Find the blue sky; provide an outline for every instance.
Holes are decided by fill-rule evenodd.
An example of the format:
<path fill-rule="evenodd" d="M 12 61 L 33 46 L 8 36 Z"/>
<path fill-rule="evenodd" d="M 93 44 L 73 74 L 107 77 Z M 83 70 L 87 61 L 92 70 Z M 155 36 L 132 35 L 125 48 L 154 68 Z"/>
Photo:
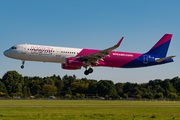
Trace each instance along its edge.
<path fill-rule="evenodd" d="M 105 80 L 111 80 L 115 83 L 120 82 L 145 83 L 150 80 L 159 79 L 173 78 L 180 75 L 179 41 L 180 35 L 180 13 L 179 0 L 168 1 L 160 0 L 125 0 L 127 1 L 116 0 L 70 0 L 8 0 L 10 1 L 0 0 L 0 42 L 1 40 L 0 55 L 1 60 L 0 67 L 0 79 L 8 70 L 15 70 L 24 76 L 38 76 L 43 77 L 55 75 L 60 75 L 62 78 L 65 74 L 70 75 L 74 74 L 79 78 L 87 77 L 88 79 Z M 79 48 L 97 49 L 102 50 L 112 46 L 117 43 L 120 38 L 125 37 L 120 47 L 115 51 L 142 53 L 146 52 L 166 33 L 174 34 L 167 55 L 176 55 L 174 63 L 143 68 L 130 69 L 102 67 L 94 68 L 94 73 L 87 76 L 84 75 L 84 69 L 73 71 L 65 70 L 61 69 L 61 64 L 53 63 L 32 62 L 28 61 L 25 62 L 25 67 L 22 71 L 21 67 L 21 61 L 8 58 L 3 55 L 4 51 L 14 45 L 27 43 L 31 44 L 55 46 Z"/>

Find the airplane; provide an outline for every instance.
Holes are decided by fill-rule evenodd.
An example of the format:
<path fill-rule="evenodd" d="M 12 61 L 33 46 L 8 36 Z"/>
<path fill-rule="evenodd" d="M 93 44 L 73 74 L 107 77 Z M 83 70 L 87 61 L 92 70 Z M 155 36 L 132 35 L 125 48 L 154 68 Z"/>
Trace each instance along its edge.
<path fill-rule="evenodd" d="M 87 75 L 93 72 L 93 71 L 92 67 L 96 67 L 101 66 L 105 67 L 126 68 L 133 68 L 144 67 L 163 64 L 167 63 L 174 62 L 173 57 L 176 57 L 174 56 L 170 56 L 166 57 L 166 56 L 172 36 L 172 34 L 166 34 L 147 52 L 142 54 L 138 53 L 119 52 L 113 51 L 111 51 L 119 47 L 124 37 L 121 38 L 118 43 L 111 47 L 104 50 L 83 49 L 75 48 L 60 47 L 46 46 L 40 45 L 24 44 L 16 45 L 12 46 L 9 50 L 4 51 L 4 55 L 7 57 L 15 59 L 22 60 L 22 64 L 21 67 L 23 70 L 25 62 L 26 61 L 33 61 L 46 62 L 61 63 L 62 69 L 73 70 L 81 69 L 81 66 L 85 68 L 84 74 Z"/>

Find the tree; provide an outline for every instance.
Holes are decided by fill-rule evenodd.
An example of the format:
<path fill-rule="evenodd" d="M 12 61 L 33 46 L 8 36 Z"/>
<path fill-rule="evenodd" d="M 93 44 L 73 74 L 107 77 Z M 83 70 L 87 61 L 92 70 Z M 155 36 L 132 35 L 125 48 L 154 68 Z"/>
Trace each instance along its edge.
<path fill-rule="evenodd" d="M 97 80 L 89 80 L 88 82 L 89 84 L 87 93 L 90 94 L 96 94 L 97 92 L 97 82 L 98 84 Z"/>
<path fill-rule="evenodd" d="M 44 84 L 50 85 L 54 86 L 55 85 L 55 81 L 51 78 L 47 77 L 48 78 L 44 78 Z"/>
<path fill-rule="evenodd" d="M 8 92 L 8 94 L 19 92 L 22 94 L 22 87 L 24 84 L 24 77 L 23 79 L 22 75 L 19 74 L 15 71 L 8 71 L 3 77 L 2 81 L 6 87 Z"/>
<path fill-rule="evenodd" d="M 55 85 L 57 88 L 58 93 L 59 93 L 63 90 L 64 84 L 62 79 L 61 81 L 61 77 L 59 75 L 57 76 L 53 75 L 51 78 L 55 83 Z"/>
<path fill-rule="evenodd" d="M 65 97 L 66 98 L 70 99 L 72 96 L 70 94 L 66 94 Z"/>
<path fill-rule="evenodd" d="M 32 80 L 29 85 L 31 91 L 29 92 L 33 95 L 35 95 L 39 94 L 39 93 L 41 90 L 42 89 L 40 80 Z"/>
<path fill-rule="evenodd" d="M 4 94 L 4 95 L 8 95 L 8 93 L 5 85 L 0 81 L 0 92 Z"/>
<path fill-rule="evenodd" d="M 85 94 L 81 94 L 81 97 L 84 98 L 85 98 Z"/>
<path fill-rule="evenodd" d="M 155 96 L 151 93 L 147 94 L 146 98 L 151 99 L 155 98 L 153 97 Z"/>
<path fill-rule="evenodd" d="M 157 84 L 159 85 L 155 85 L 154 88 L 154 89 L 158 94 L 159 92 L 164 93 L 166 91 L 160 86 L 162 85 Z"/>
<path fill-rule="evenodd" d="M 117 95 L 114 83 L 112 81 L 108 80 L 101 80 L 98 82 L 97 89 L 98 95 L 105 97 L 104 96 L 106 95 L 111 96 Z"/>
<path fill-rule="evenodd" d="M 172 92 L 171 91 L 169 97 L 172 99 L 177 99 L 177 94 Z"/>
<path fill-rule="evenodd" d="M 116 83 L 115 86 L 116 90 L 118 95 L 121 96 L 123 95 L 123 83 Z"/>
<path fill-rule="evenodd" d="M 154 96 L 154 98 L 158 99 L 163 98 L 163 93 L 159 92 L 158 94 L 157 92 Z"/>
<path fill-rule="evenodd" d="M 0 93 L 0 97 L 6 96 L 5 95 L 5 93 L 1 92 Z"/>
<path fill-rule="evenodd" d="M 142 98 L 141 95 L 137 95 L 135 96 L 137 99 L 141 99 Z"/>
<path fill-rule="evenodd" d="M 62 90 L 67 91 L 69 89 L 67 88 L 71 86 L 71 82 L 72 84 L 76 79 L 75 78 L 77 77 L 73 76 L 70 76 L 66 75 L 62 78 L 64 85 L 64 89 Z"/>
<path fill-rule="evenodd" d="M 125 99 L 129 97 L 128 96 L 127 94 L 123 94 L 123 98 Z"/>
<path fill-rule="evenodd" d="M 173 85 L 170 81 L 170 79 L 165 79 L 162 83 L 162 87 L 166 90 L 168 90 L 170 92 L 174 92 L 175 94 L 176 90 Z"/>
<path fill-rule="evenodd" d="M 76 98 L 81 98 L 81 95 L 78 93 L 76 93 Z"/>
<path fill-rule="evenodd" d="M 68 92 L 67 90 L 68 94 L 72 95 L 72 92 L 69 86 L 68 88 Z"/>
<path fill-rule="evenodd" d="M 176 90 L 177 90 L 177 92 L 180 96 L 180 86 L 179 88 L 180 84 L 180 78 L 178 77 L 176 77 L 172 79 L 171 82 Z"/>
<path fill-rule="evenodd" d="M 26 86 L 23 87 L 23 91 L 22 94 L 23 92 L 23 97 L 27 97 L 31 95 L 30 90 L 30 88 Z"/>
<path fill-rule="evenodd" d="M 76 81 L 72 83 L 71 84 L 71 88 L 72 92 L 79 93 L 86 93 L 88 90 L 88 85 L 90 84 L 86 83 L 82 82 L 84 81 L 80 82 L 82 81 Z"/>
<path fill-rule="evenodd" d="M 133 88 L 132 84 L 130 82 L 126 82 L 125 84 L 124 82 L 123 89 L 123 93 L 127 93 L 125 94 L 131 93 L 131 92 Z"/>
<path fill-rule="evenodd" d="M 55 86 L 51 85 L 49 85 L 45 84 L 45 86 L 44 84 L 42 90 L 44 91 L 42 91 L 44 95 L 44 96 L 48 97 L 46 96 L 53 96 L 57 94 L 57 88 Z"/>

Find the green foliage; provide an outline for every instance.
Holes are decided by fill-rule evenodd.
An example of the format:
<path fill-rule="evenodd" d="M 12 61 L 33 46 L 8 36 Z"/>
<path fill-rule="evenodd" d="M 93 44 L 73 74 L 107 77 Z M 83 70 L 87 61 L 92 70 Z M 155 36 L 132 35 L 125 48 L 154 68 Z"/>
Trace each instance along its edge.
<path fill-rule="evenodd" d="M 128 95 L 127 94 L 123 94 L 123 98 L 126 98 L 124 99 L 128 98 Z"/>
<path fill-rule="evenodd" d="M 169 97 L 172 99 L 177 99 L 177 94 L 172 92 L 171 91 Z"/>
<path fill-rule="evenodd" d="M 73 98 L 86 98 L 84 97 L 92 98 L 103 97 L 107 99 L 111 98 L 115 99 L 119 99 L 120 96 L 124 98 L 128 97 L 142 99 L 140 98 L 157 99 L 168 98 L 175 99 L 179 99 L 180 93 L 180 79 L 179 77 L 175 77 L 172 79 L 159 80 L 161 79 L 150 80 L 148 83 L 144 83 L 140 84 L 127 82 L 125 83 L 118 83 L 114 84 L 113 81 L 109 80 L 102 80 L 98 81 L 85 78 L 77 79 L 76 75 L 70 76 L 66 75 L 61 78 L 58 74 L 58 76 L 54 75 L 50 77 L 46 77 L 42 78 L 37 76 L 33 77 L 28 77 L 26 76 L 24 77 L 15 71 L 8 71 L 0 80 L 0 92 L 3 93 L 1 96 L 15 96 L 28 97 L 32 96 L 43 97 L 49 96 L 64 97 L 69 94 L 70 95 L 75 97 Z"/>
<path fill-rule="evenodd" d="M 70 98 L 73 97 L 69 94 L 66 94 L 65 97 L 66 98 Z"/>
<path fill-rule="evenodd" d="M 53 96 L 57 94 L 57 88 L 55 86 L 51 85 L 49 85 L 45 84 L 45 86 L 44 84 L 42 89 L 43 91 L 43 95 L 47 97 L 48 96 Z"/>
<path fill-rule="evenodd" d="M 163 93 L 159 92 L 160 93 L 156 93 L 154 96 L 154 98 L 158 99 L 162 99 L 163 97 Z"/>
<path fill-rule="evenodd" d="M 8 93 L 5 85 L 3 85 L 5 84 L 0 81 L 0 92 L 4 94 L 3 96 L 6 95 L 8 95 Z"/>
<path fill-rule="evenodd" d="M 24 77 L 23 79 L 22 75 L 19 74 L 15 71 L 9 71 L 3 76 L 2 81 L 6 87 L 8 94 L 19 92 L 22 93 L 22 87 L 24 84 Z"/>
<path fill-rule="evenodd" d="M 123 96 L 123 83 L 116 83 L 115 86 L 117 93 L 117 94 L 121 96 L 122 94 Z"/>
<path fill-rule="evenodd" d="M 81 95 L 78 93 L 76 93 L 76 98 L 81 98 Z"/>
<path fill-rule="evenodd" d="M 48 78 L 44 78 L 44 84 L 50 85 L 54 86 L 55 85 L 55 81 L 51 78 L 47 77 Z"/>
<path fill-rule="evenodd" d="M 114 83 L 112 81 L 108 80 L 100 80 L 97 85 L 97 91 L 100 96 L 106 96 L 104 95 L 112 96 L 117 95 Z"/>
<path fill-rule="evenodd" d="M 86 93 L 88 90 L 88 86 L 89 84 L 84 82 L 84 81 L 77 80 L 71 83 L 71 88 L 72 92 L 81 93 Z"/>
<path fill-rule="evenodd" d="M 141 99 L 143 97 L 141 95 L 137 95 L 135 96 L 137 99 Z"/>
<path fill-rule="evenodd" d="M 5 95 L 5 93 L 1 92 L 0 93 L 0 97 L 6 96 Z"/>
<path fill-rule="evenodd" d="M 25 97 L 31 96 L 30 89 L 29 87 L 25 86 L 23 88 L 23 93 L 22 91 L 23 97 L 24 97 L 27 98 Z"/>

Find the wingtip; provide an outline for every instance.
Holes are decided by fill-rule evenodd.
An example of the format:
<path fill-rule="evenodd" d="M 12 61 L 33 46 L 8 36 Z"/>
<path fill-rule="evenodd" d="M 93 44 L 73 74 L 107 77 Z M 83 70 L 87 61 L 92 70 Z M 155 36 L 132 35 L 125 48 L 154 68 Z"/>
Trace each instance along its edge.
<path fill-rule="evenodd" d="M 122 37 L 116 45 L 119 46 L 121 43 L 124 37 Z"/>

